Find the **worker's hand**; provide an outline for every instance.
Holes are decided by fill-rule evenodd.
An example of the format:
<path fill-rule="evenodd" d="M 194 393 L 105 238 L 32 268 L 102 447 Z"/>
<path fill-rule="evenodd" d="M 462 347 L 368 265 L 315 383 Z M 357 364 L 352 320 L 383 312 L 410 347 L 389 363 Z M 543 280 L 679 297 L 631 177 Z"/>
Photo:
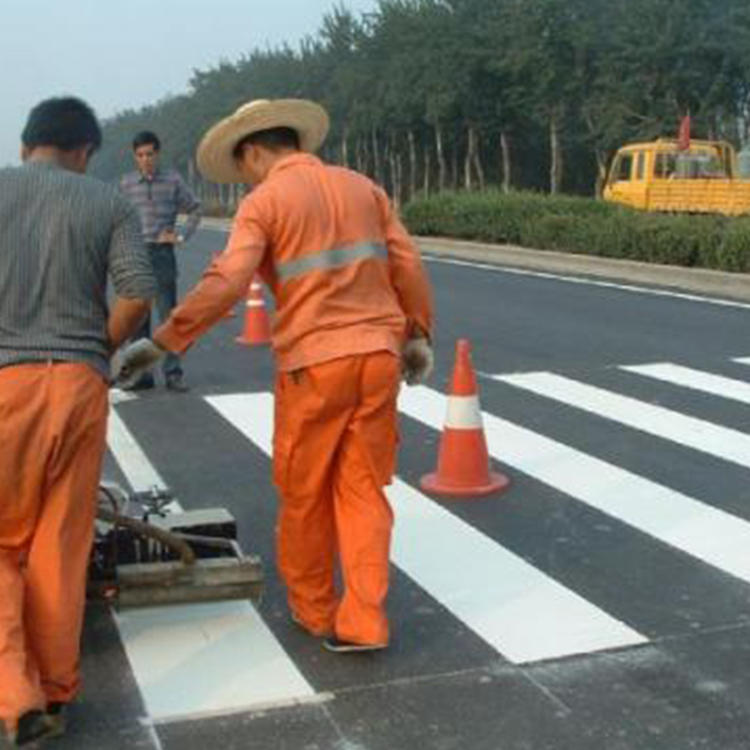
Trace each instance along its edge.
<path fill-rule="evenodd" d="M 139 379 L 153 368 L 166 354 L 166 350 L 150 339 L 143 338 L 126 346 L 121 353 L 120 368 L 115 380 L 116 385 L 125 388 L 132 387 Z"/>
<path fill-rule="evenodd" d="M 418 385 L 428 378 L 434 368 L 434 356 L 431 344 L 426 337 L 416 337 L 407 340 L 402 350 L 401 361 L 403 378 L 408 385 Z"/>
<path fill-rule="evenodd" d="M 161 243 L 172 244 L 180 244 L 183 240 L 182 235 L 179 235 L 175 230 L 171 229 L 166 229 L 161 231 L 157 238 L 157 242 Z"/>

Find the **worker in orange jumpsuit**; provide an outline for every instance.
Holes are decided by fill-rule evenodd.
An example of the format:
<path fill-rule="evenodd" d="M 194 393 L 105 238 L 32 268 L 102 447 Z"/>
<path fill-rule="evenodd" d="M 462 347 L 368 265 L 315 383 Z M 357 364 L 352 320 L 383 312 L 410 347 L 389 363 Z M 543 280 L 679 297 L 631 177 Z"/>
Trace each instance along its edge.
<path fill-rule="evenodd" d="M 32 110 L 22 134 L 24 165 L 0 170 L 0 746 L 26 747 L 63 732 L 64 709 L 80 691 L 80 638 L 84 615 L 85 587 L 105 442 L 108 407 L 109 356 L 136 330 L 151 305 L 155 284 L 136 211 L 114 189 L 83 173 L 101 141 L 101 129 L 90 107 L 76 98 L 66 97 L 43 101 Z M 111 306 L 107 300 L 108 277 L 116 292 Z"/>
<path fill-rule="evenodd" d="M 277 549 L 279 569 L 286 583 L 292 618 L 313 634 L 328 636 L 324 644 L 329 650 L 344 652 L 385 648 L 390 636 L 385 608 L 393 514 L 383 489 L 392 480 L 397 444 L 397 396 L 402 375 L 410 382 L 418 382 L 431 370 L 432 301 L 430 287 L 416 247 L 394 213 L 383 190 L 358 172 L 323 164 L 314 154 L 327 134 L 329 116 L 316 103 L 299 100 L 263 100 L 249 103 L 208 131 L 198 150 L 198 168 L 210 181 L 251 183 L 256 187 L 239 207 L 226 249 L 153 338 L 134 343 L 123 356 L 123 379 L 136 378 L 168 351 L 183 352 L 245 294 L 257 270 L 277 298 L 272 340 L 277 362 L 274 479 L 280 494 Z M 334 576 L 337 554 L 343 571 L 343 593 L 336 592 Z"/>

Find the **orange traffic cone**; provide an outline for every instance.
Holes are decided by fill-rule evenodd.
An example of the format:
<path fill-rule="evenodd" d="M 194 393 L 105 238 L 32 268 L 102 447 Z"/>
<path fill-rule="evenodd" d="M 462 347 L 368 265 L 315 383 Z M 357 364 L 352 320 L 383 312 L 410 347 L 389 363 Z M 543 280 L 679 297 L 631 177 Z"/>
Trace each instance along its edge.
<path fill-rule="evenodd" d="M 484 433 L 476 380 L 470 357 L 470 344 L 468 340 L 458 340 L 456 350 L 456 360 L 444 429 L 439 450 L 437 471 L 422 478 L 420 484 L 425 491 L 436 494 L 463 497 L 482 496 L 506 489 L 510 479 L 499 473 L 490 471 L 489 456 Z"/>
<path fill-rule="evenodd" d="M 244 328 L 242 335 L 236 338 L 237 342 L 243 345 L 250 346 L 269 344 L 271 339 L 269 319 L 266 310 L 261 284 L 254 278 L 250 285 L 248 297 L 246 303 L 246 312 Z"/>

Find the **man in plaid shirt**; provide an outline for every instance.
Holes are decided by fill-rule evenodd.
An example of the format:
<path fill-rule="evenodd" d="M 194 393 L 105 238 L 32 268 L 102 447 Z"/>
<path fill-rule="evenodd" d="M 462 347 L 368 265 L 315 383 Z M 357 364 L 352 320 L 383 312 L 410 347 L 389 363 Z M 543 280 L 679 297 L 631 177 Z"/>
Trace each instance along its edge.
<path fill-rule="evenodd" d="M 159 166 L 161 144 L 156 134 L 145 130 L 134 137 L 132 146 L 137 170 L 123 176 L 120 182 L 120 190 L 135 206 L 140 216 L 143 234 L 148 248 L 158 286 L 155 304 L 160 322 L 165 321 L 177 302 L 177 281 L 178 271 L 174 247 L 186 242 L 197 228 L 201 218 L 201 205 L 180 175 L 174 170 L 164 169 Z M 164 359 L 163 370 L 166 387 L 172 391 L 182 392 L 188 390 L 184 381 L 180 356 L 171 354 Z M 151 389 L 155 384 L 153 375 L 148 374 L 132 386 L 133 390 Z M 150 336 L 151 322 L 148 317 L 134 339 Z M 177 233 L 176 224 L 180 212 L 187 214 L 187 225 L 182 233 Z"/>

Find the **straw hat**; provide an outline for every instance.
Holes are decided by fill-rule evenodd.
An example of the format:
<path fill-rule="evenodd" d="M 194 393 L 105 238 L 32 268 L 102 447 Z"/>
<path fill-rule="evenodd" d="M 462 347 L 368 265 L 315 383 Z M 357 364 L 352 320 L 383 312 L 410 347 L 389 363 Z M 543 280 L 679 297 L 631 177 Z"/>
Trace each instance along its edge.
<path fill-rule="evenodd" d="M 277 100 L 257 100 L 244 104 L 231 115 L 215 125 L 205 134 L 198 147 L 197 156 L 197 167 L 205 178 L 216 183 L 240 183 L 245 181 L 237 166 L 233 154 L 236 145 L 247 136 L 260 131 L 281 127 L 293 129 L 298 133 L 301 150 L 312 153 L 318 150 L 324 141 L 329 129 L 329 118 L 324 108 L 312 101 L 297 99 L 281 99 Z"/>

